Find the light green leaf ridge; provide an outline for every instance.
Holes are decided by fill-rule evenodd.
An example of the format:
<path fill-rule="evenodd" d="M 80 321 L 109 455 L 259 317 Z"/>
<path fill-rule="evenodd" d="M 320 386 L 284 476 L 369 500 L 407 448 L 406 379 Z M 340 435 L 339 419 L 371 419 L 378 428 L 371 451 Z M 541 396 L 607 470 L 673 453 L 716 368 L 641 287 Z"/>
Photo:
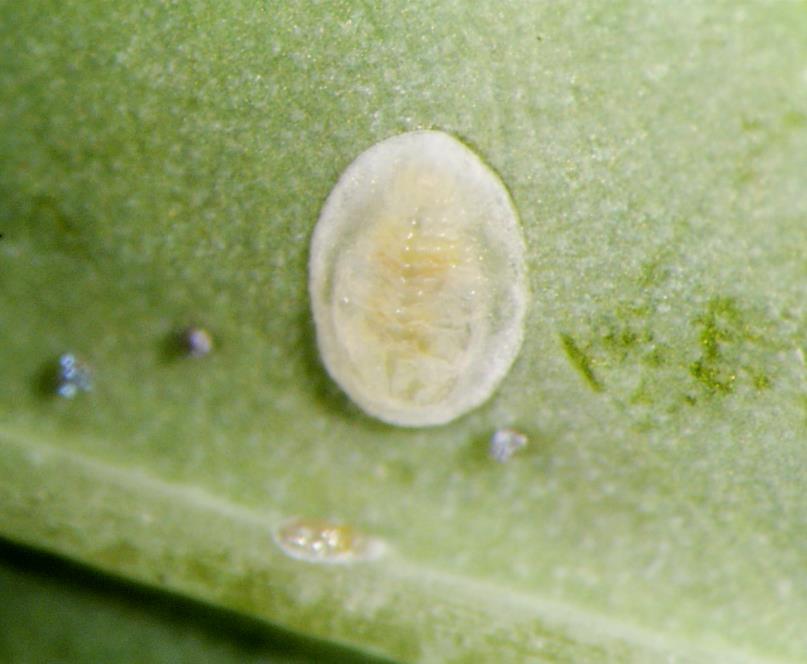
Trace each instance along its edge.
<path fill-rule="evenodd" d="M 410 661 L 470 661 L 477 657 L 501 657 L 503 661 L 552 661 L 557 657 L 579 661 L 626 659 L 645 661 L 673 656 L 689 661 L 751 661 L 728 648 L 716 653 L 687 644 L 675 644 L 656 634 L 518 591 L 434 570 L 390 551 L 382 560 L 334 566 L 288 560 L 273 541 L 273 531 L 283 517 L 250 510 L 193 487 L 165 482 L 134 469 L 125 470 L 54 447 L 3 435 L 3 450 L 4 476 L 14 479 L 0 487 L 7 527 L 22 541 L 52 548 L 95 567 L 271 621 L 313 635 Z M 39 484 L 43 487 L 32 494 L 30 487 Z"/>

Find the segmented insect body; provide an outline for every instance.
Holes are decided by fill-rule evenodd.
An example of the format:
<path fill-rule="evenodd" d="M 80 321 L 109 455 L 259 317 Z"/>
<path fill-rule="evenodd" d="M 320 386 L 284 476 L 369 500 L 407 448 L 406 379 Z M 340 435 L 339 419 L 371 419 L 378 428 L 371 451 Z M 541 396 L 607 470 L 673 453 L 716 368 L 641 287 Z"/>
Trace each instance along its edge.
<path fill-rule="evenodd" d="M 501 181 L 473 152 L 446 133 L 420 130 L 387 139 L 361 154 L 345 171 L 324 206 L 313 237 L 310 264 L 310 291 L 320 353 L 331 376 L 366 412 L 388 422 L 406 426 L 425 426 L 448 422 L 486 400 L 508 370 L 521 344 L 526 297 L 523 242 L 514 208 Z"/>

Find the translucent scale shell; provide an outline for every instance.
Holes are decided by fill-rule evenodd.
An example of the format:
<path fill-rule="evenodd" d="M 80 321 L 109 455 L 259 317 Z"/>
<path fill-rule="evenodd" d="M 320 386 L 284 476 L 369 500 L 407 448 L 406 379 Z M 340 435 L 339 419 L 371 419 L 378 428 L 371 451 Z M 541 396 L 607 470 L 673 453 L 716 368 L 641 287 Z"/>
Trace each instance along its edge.
<path fill-rule="evenodd" d="M 389 138 L 362 152 L 344 172 L 325 203 L 313 235 L 310 258 L 310 294 L 320 354 L 329 374 L 364 411 L 387 422 L 408 427 L 448 423 L 486 400 L 509 370 L 521 344 L 527 296 L 523 239 L 515 210 L 502 181 L 468 148 L 444 132 L 416 131 Z"/>

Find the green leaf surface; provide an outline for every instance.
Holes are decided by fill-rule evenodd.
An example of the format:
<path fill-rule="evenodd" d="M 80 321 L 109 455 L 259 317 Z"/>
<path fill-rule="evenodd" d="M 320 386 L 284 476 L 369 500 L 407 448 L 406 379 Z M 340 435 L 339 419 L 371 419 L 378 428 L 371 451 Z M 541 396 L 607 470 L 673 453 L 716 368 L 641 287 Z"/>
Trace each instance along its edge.
<path fill-rule="evenodd" d="M 118 664 L 195 664 L 202 662 L 213 664 L 321 664 L 328 661 L 346 664 L 383 664 L 382 660 L 362 657 L 341 649 L 299 638 L 256 621 L 92 573 L 81 567 L 38 552 L 27 551 L 0 541 L 0 580 L 4 601 L 0 603 L 0 662 L 17 664 L 85 664 L 114 662 Z"/>
<path fill-rule="evenodd" d="M 257 3 L 0 1 L 0 374 L 0 534 L 118 575 L 313 636 L 406 662 L 635 661 L 800 661 L 807 650 L 807 370 L 807 3 L 794 2 L 389 2 Z M 523 350 L 507 379 L 489 403 L 448 426 L 419 430 L 390 427 L 362 415 L 326 376 L 319 362 L 306 292 L 307 246 L 320 207 L 342 170 L 362 150 L 390 135 L 417 128 L 442 128 L 472 145 L 502 176 L 521 215 L 528 248 L 532 299 Z M 292 515 L 335 520 L 387 542 L 382 559 L 345 565 L 312 564 L 287 557 L 272 540 L 277 525 Z M 54 361 L 71 350 L 93 368 L 93 392 L 62 400 L 53 393 Z M 487 438 L 503 425 L 519 427 L 530 443 L 504 465 L 487 458 Z M 177 332 L 192 323 L 210 330 L 216 349 L 205 358 L 182 358 L 171 345 Z"/>

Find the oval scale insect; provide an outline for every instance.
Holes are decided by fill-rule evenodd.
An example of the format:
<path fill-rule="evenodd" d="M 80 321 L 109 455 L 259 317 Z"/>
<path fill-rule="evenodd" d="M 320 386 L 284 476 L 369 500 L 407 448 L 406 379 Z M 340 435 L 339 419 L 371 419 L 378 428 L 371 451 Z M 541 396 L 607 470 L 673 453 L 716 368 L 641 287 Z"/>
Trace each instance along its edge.
<path fill-rule="evenodd" d="M 283 522 L 274 532 L 274 541 L 286 555 L 306 562 L 336 564 L 371 561 L 379 558 L 386 550 L 385 543 L 377 538 L 371 537 L 347 525 L 321 519 L 302 518 L 294 517 Z"/>
<path fill-rule="evenodd" d="M 437 131 L 415 131 L 389 138 L 365 150 L 345 170 L 326 201 L 313 234 L 310 257 L 309 287 L 320 355 L 330 375 L 365 412 L 389 423 L 412 427 L 444 424 L 486 401 L 508 371 L 521 345 L 527 298 L 524 243 L 516 211 L 502 182 L 471 150 L 450 135 Z"/>

